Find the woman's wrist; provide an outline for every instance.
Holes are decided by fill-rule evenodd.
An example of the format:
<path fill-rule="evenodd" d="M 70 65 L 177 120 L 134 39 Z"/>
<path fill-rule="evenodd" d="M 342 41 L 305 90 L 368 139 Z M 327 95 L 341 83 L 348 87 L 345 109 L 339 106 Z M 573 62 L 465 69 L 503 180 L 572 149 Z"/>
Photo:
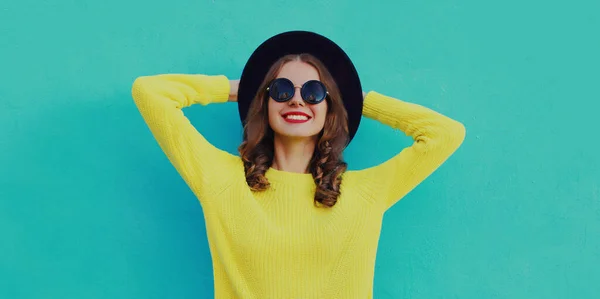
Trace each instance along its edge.
<path fill-rule="evenodd" d="M 235 102 L 237 101 L 237 97 L 239 85 L 239 80 L 229 80 L 230 89 L 229 94 L 229 101 L 231 102 Z"/>

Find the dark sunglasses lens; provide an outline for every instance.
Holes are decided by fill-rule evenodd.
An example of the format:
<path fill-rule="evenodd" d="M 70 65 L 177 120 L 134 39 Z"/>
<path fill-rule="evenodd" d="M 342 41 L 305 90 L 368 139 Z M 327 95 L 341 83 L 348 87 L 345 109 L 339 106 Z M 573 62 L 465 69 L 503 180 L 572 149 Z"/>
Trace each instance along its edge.
<path fill-rule="evenodd" d="M 289 81 L 284 79 L 277 79 L 272 82 L 270 87 L 269 94 L 275 101 L 282 102 L 289 100 L 293 96 L 294 92 L 294 88 L 293 84 Z"/>
<path fill-rule="evenodd" d="M 308 103 L 312 103 L 313 104 L 321 102 L 326 96 L 326 91 L 325 87 L 321 82 L 317 81 L 308 81 L 304 86 L 301 91 L 302 98 Z"/>

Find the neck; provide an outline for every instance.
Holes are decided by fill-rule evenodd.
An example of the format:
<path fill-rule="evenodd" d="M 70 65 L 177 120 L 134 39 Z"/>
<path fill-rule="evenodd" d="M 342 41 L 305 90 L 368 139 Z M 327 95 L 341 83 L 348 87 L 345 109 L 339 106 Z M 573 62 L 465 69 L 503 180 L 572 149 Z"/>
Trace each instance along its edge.
<path fill-rule="evenodd" d="M 312 158 L 316 144 L 316 139 L 312 138 L 308 138 L 296 139 L 279 136 L 275 136 L 274 141 L 274 155 L 272 168 L 282 171 L 298 173 L 307 173 L 310 161 Z"/>

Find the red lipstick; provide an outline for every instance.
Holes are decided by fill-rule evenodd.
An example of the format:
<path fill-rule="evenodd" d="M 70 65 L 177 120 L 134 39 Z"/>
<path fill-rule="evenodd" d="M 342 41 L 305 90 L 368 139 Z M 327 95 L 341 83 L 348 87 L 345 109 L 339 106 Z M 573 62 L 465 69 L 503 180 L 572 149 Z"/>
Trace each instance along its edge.
<path fill-rule="evenodd" d="M 308 121 L 311 117 L 305 113 L 297 111 L 291 111 L 293 112 L 288 112 L 283 114 L 282 116 L 286 122 L 293 123 L 304 123 Z"/>

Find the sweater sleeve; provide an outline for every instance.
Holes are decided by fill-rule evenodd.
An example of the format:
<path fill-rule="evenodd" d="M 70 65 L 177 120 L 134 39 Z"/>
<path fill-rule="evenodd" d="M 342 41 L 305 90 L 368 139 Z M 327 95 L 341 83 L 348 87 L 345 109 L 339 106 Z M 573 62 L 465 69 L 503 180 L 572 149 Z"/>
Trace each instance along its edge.
<path fill-rule="evenodd" d="M 132 96 L 137 107 L 147 125 L 157 142 L 168 158 L 171 163 L 200 200 L 223 189 L 228 178 L 228 170 L 234 156 L 213 146 L 199 133 L 184 114 L 182 108 L 188 107 L 194 104 L 206 105 L 210 103 L 220 103 L 228 101 L 229 93 L 229 81 L 224 75 L 217 76 L 182 74 L 162 74 L 151 76 L 144 76 L 136 79 L 132 87 Z"/>
<path fill-rule="evenodd" d="M 457 150 L 464 140 L 466 131 L 462 123 L 422 106 L 406 102 L 372 91 L 367 94 L 364 101 L 363 115 L 396 129 L 400 130 L 413 139 L 413 144 L 409 147 L 403 149 L 396 155 L 382 164 L 357 172 L 359 182 L 369 182 L 369 194 L 377 197 L 372 199 L 378 203 L 382 204 L 384 209 L 387 210 L 429 176 Z"/>

